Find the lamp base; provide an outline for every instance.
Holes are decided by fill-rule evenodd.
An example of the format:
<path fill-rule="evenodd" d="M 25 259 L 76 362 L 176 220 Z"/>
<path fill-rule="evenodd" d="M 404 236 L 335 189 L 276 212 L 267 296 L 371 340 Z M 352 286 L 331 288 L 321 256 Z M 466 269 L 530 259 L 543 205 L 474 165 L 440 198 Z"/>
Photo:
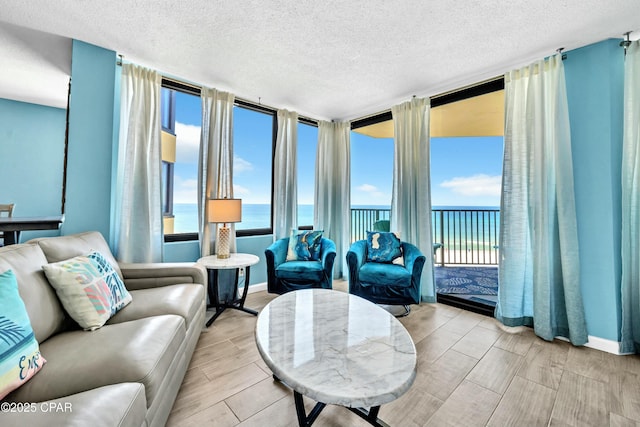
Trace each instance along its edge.
<path fill-rule="evenodd" d="M 218 249 L 217 258 L 222 259 L 226 259 L 230 257 L 230 253 L 229 249 L 230 243 L 230 227 L 223 226 L 218 229 Z"/>

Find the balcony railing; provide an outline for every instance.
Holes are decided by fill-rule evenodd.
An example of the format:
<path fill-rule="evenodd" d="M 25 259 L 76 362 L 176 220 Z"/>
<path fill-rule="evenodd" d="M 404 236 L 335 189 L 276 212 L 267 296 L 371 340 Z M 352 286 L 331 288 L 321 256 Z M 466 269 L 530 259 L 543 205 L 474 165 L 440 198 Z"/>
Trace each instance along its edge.
<path fill-rule="evenodd" d="M 452 264 L 497 265 L 499 261 L 499 209 L 432 209 L 432 233 L 434 246 L 435 262 L 441 265 Z M 390 219 L 390 209 L 372 209 L 352 208 L 351 213 L 352 241 L 366 239 L 366 231 L 374 230 L 374 222 Z"/>

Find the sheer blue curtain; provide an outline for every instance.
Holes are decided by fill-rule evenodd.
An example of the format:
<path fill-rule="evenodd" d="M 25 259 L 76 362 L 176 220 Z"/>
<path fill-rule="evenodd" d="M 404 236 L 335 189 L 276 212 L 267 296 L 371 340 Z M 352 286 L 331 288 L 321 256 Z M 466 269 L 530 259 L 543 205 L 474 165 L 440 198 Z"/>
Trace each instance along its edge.
<path fill-rule="evenodd" d="M 274 165 L 274 238 L 278 239 L 289 236 L 292 228 L 296 227 L 297 217 L 297 138 L 298 113 L 279 109 L 277 115 L 278 128 L 277 132 Z"/>
<path fill-rule="evenodd" d="M 563 63 L 560 54 L 546 60 L 536 62 L 527 67 L 505 74 L 505 125 L 503 179 L 500 226 L 500 252 L 499 287 L 496 318 L 508 326 L 533 325 L 535 333 L 543 339 L 552 340 L 557 336 L 566 337 L 575 345 L 585 344 L 588 340 L 580 285 L 577 228 L 575 210 L 570 130 Z"/>
<path fill-rule="evenodd" d="M 233 198 L 233 108 L 235 98 L 233 94 L 219 91 L 209 88 L 203 88 L 201 92 L 202 112 L 202 120 L 198 170 L 198 214 L 201 257 L 215 254 L 216 230 L 207 222 L 208 212 L 207 200 L 215 198 Z M 236 252 L 235 225 L 230 223 L 231 233 L 230 252 Z"/>
<path fill-rule="evenodd" d="M 161 262 L 163 257 L 161 150 L 160 94 L 161 86 L 161 77 L 157 72 L 130 64 L 124 64 L 122 68 L 119 165 L 123 165 L 118 171 L 117 183 L 118 193 L 116 204 L 116 251 L 118 260 L 126 262 Z"/>
<path fill-rule="evenodd" d="M 620 351 L 624 353 L 640 352 L 640 41 L 635 41 L 628 47 L 625 62 L 624 103 L 624 131 L 622 177 L 622 282 L 621 287 L 622 321 L 621 335 L 622 339 Z"/>
<path fill-rule="evenodd" d="M 430 142 L 429 121 L 430 99 L 414 97 L 411 101 L 392 107 L 392 113 L 394 124 L 394 160 L 391 217 L 391 230 L 399 232 L 401 239 L 417 246 L 429 261 L 425 263 L 421 280 L 421 301 L 426 302 L 436 302 L 436 294 L 433 270 L 433 248 L 431 214 L 430 173 Z"/>
<path fill-rule="evenodd" d="M 346 256 L 350 243 L 350 122 L 335 122 L 319 121 L 318 126 L 318 140 L 316 160 L 315 181 L 314 226 L 318 230 L 324 230 L 323 235 L 336 243 L 336 260 L 334 264 L 334 278 L 340 278 L 347 271 Z"/>

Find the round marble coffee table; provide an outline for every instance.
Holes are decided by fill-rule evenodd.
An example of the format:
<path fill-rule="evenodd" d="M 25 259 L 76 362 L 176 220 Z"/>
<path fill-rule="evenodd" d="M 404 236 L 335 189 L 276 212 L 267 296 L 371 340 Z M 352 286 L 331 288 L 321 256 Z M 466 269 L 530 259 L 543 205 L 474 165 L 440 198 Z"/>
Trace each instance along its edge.
<path fill-rule="evenodd" d="M 342 292 L 323 289 L 311 289 L 285 293 L 272 301 L 259 313 L 255 331 L 257 346 L 262 357 L 276 378 L 293 389 L 299 425 L 310 426 L 327 403 L 347 407 L 373 425 L 386 426 L 378 417 L 379 406 L 394 400 L 406 392 L 413 383 L 416 373 L 416 353 L 413 341 L 401 323 L 385 310 L 362 298 Z M 304 408 L 303 395 L 318 402 L 308 416 Z"/>

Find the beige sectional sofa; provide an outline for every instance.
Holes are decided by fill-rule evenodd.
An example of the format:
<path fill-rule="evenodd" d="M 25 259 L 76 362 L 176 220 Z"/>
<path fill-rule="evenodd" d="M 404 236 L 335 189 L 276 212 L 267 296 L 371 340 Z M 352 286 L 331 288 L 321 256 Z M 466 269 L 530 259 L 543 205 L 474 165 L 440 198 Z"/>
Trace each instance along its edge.
<path fill-rule="evenodd" d="M 48 361 L 36 375 L 5 398 L 0 416 L 0 426 L 161 426 L 165 424 L 203 327 L 206 307 L 206 271 L 200 266 L 192 264 L 118 264 L 101 234 L 90 232 L 74 235 L 41 239 L 26 243 L 0 248 L 0 273 L 12 269 L 17 278 L 20 296 L 24 302 L 42 355 Z M 84 331 L 68 316 L 43 272 L 42 265 L 86 254 L 92 250 L 99 251 L 115 268 L 134 300 L 118 312 L 101 328 L 94 331 Z"/>

